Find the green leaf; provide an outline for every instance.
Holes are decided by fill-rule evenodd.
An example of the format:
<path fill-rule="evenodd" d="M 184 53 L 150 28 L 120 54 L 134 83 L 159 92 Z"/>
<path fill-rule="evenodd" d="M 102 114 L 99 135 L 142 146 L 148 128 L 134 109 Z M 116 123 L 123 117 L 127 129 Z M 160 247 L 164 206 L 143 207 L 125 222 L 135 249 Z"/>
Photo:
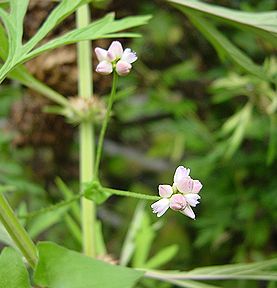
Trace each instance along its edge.
<path fill-rule="evenodd" d="M 55 182 L 57 186 L 57 188 L 61 191 L 63 195 L 65 200 L 67 200 L 71 199 L 75 195 L 74 193 L 66 184 L 61 178 L 57 177 L 55 180 Z M 76 203 L 72 203 L 72 204 L 70 207 L 71 210 L 74 216 L 78 223 L 82 222 L 81 221 L 81 219 L 80 214 L 81 214 L 80 210 L 80 206 Z"/>
<path fill-rule="evenodd" d="M 64 217 L 65 223 L 70 231 L 72 236 L 74 236 L 77 242 L 81 245 L 82 245 L 82 232 L 80 227 L 76 222 L 72 216 L 68 213 L 66 213 L 66 215 Z"/>
<path fill-rule="evenodd" d="M 148 256 L 150 252 L 151 246 L 154 240 L 155 236 L 155 232 L 153 226 L 151 225 L 149 216 L 145 213 L 144 216 L 143 221 L 141 227 L 136 236 L 136 246 L 134 255 L 133 259 L 133 263 L 132 263 L 134 267 L 141 267 L 139 268 L 145 267 L 145 264 L 147 260 Z"/>
<path fill-rule="evenodd" d="M 67 105 L 67 101 L 63 96 L 35 78 L 28 71 L 23 65 L 19 65 L 8 74 L 8 78 L 13 79 L 18 81 L 22 84 L 27 86 L 27 87 L 31 88 L 47 97 L 53 101 L 60 104 L 61 105 Z M 4 29 L 2 25 L 0 23 L 0 57 L 5 61 L 8 55 L 8 41 L 5 30 Z"/>
<path fill-rule="evenodd" d="M 5 60 L 7 58 L 8 54 L 8 48 L 9 50 L 8 45 L 9 47 L 8 40 L 6 34 L 6 32 L 3 26 L 0 23 L 0 44 L 1 42 L 0 49 L 0 57 Z"/>
<path fill-rule="evenodd" d="M 119 266 L 113 265 L 91 258 L 49 242 L 43 242 L 38 244 L 39 260 L 34 277 L 35 283 L 40 286 L 49 286 L 49 288 L 77 288 L 99 287 L 112 288 L 132 288 L 138 280 L 143 276 L 144 272 Z"/>
<path fill-rule="evenodd" d="M 145 268 L 152 269 L 157 268 L 165 264 L 174 258 L 174 257 L 177 253 L 179 249 L 178 245 L 175 245 L 175 244 L 165 248 L 160 251 L 154 256 L 149 260 L 147 262 L 144 266 Z"/>
<path fill-rule="evenodd" d="M 104 239 L 103 237 L 103 233 L 102 224 L 100 220 L 99 219 L 96 223 L 95 227 L 96 231 L 95 235 L 96 247 L 97 255 L 106 255 L 107 253 L 107 252 Z"/>
<path fill-rule="evenodd" d="M 232 135 L 230 136 L 228 146 L 225 157 L 229 160 L 236 151 L 242 142 L 246 131 L 246 129 L 251 119 L 253 107 L 251 103 L 247 103 L 244 108 L 240 111 L 235 116 L 232 120 L 236 119 L 236 123 L 237 123 L 234 127 L 234 131 Z"/>
<path fill-rule="evenodd" d="M 254 63 L 247 55 L 234 45 L 221 33 L 212 24 L 201 17 L 193 15 L 194 14 L 189 14 L 188 17 L 192 22 L 207 39 L 215 47 L 220 57 L 224 56 L 229 58 L 236 64 L 242 68 L 249 73 L 254 75 L 258 77 L 263 80 L 271 81 L 271 77 L 267 75 L 266 71 L 260 66 Z"/>
<path fill-rule="evenodd" d="M 277 23 L 276 25 L 277 12 L 275 11 L 255 13 L 240 11 L 218 6 L 205 3 L 195 0 L 167 0 L 170 2 L 175 3 L 183 7 L 189 14 L 197 12 L 203 15 L 215 18 L 215 19 L 220 20 L 239 27 L 239 28 L 249 30 L 254 33 L 270 41 L 275 45 L 277 42 Z"/>
<path fill-rule="evenodd" d="M 54 225 L 62 221 L 63 220 L 62 216 L 66 214 L 66 213 L 70 207 L 68 206 L 66 207 L 62 207 L 56 210 L 47 212 L 37 216 L 31 223 L 29 226 L 28 231 L 30 237 L 34 238 Z"/>
<path fill-rule="evenodd" d="M 123 244 L 120 257 L 120 264 L 124 266 L 126 266 L 129 262 L 134 252 L 135 248 L 135 241 L 137 233 L 141 226 L 144 214 L 145 207 L 145 203 L 144 201 L 140 201 L 137 206 L 135 211 L 131 222 L 129 226 L 127 234 L 123 243 Z"/>
<path fill-rule="evenodd" d="M 69 32 L 62 36 L 52 40 L 38 48 L 34 50 L 25 56 L 21 61 L 24 62 L 41 54 L 49 50 L 57 48 L 61 46 L 70 44 L 85 40 L 93 40 L 101 38 L 118 37 L 128 37 L 137 36 L 137 34 L 127 33 L 123 33 L 115 34 L 115 32 L 121 31 L 127 29 L 146 24 L 152 16 L 136 16 L 128 17 L 118 20 L 114 20 L 114 14 L 111 13 L 107 15 L 99 20 L 93 22 L 87 26 L 79 29 L 75 29 Z"/>
<path fill-rule="evenodd" d="M 17 50 L 21 50 L 22 43 L 23 29 L 23 25 L 24 17 L 27 11 L 28 3 L 29 5 L 29 0 L 19 0 L 21 1 L 15 0 L 10 0 L 10 10 L 11 8 L 10 16 L 11 22 L 15 25 L 14 30 L 16 35 L 12 35 L 12 39 L 15 43 L 15 51 L 11 51 L 13 52 L 17 52 Z"/>
<path fill-rule="evenodd" d="M 86 183 L 84 186 L 84 194 L 86 198 L 94 201 L 95 203 L 100 204 L 106 201 L 111 195 L 111 194 L 107 192 L 103 189 L 98 181 L 93 181 L 89 183 Z"/>
<path fill-rule="evenodd" d="M 0 84 L 8 73 L 13 70 L 16 66 L 25 62 L 49 50 L 57 48 L 61 46 L 85 40 L 93 40 L 101 38 L 128 37 L 137 37 L 138 34 L 122 32 L 118 33 L 117 32 L 127 29 L 146 24 L 152 16 L 134 16 L 128 17 L 118 20 L 114 20 L 114 15 L 112 12 L 99 20 L 93 22 L 85 27 L 73 30 L 55 39 L 51 40 L 45 44 L 31 51 L 41 39 L 42 39 L 61 21 L 70 13 L 77 9 L 81 5 L 89 0 L 78 1 L 64 0 L 49 16 L 35 36 L 22 47 L 20 57 L 16 58 L 14 57 L 5 62 L 0 71 Z M 36 81 L 35 86 L 42 90 L 46 89 L 52 99 L 60 104 L 66 104 L 62 98 L 57 94 Z M 13 25 L 10 20 L 8 15 L 4 10 L 0 9 L 0 16 L 4 19 L 6 19 L 7 26 L 10 30 L 14 29 Z M 5 34 L 0 31 L 0 37 Z M 52 22 L 49 20 L 53 18 Z"/>
<path fill-rule="evenodd" d="M 276 157 L 277 138 L 277 120 L 276 115 L 270 115 L 270 121 L 269 138 L 269 142 L 267 154 L 267 163 L 268 165 L 272 164 L 274 160 Z"/>
<path fill-rule="evenodd" d="M 0 258 L 0 288 L 31 288 L 31 287 L 27 270 L 24 265 L 22 259 L 22 258 L 18 252 L 12 248 L 5 248 L 2 252 Z"/>
<path fill-rule="evenodd" d="M 21 55 L 22 49 L 23 23 L 24 17 L 26 13 L 29 1 L 30 0 L 23 0 L 19 1 L 15 0 L 11 0 L 10 3 L 10 14 L 6 13 L 1 7 L 0 10 L 0 15 L 3 21 L 8 32 L 9 48 L 9 57 L 10 61 L 14 60 L 14 62 L 17 62 L 13 59 L 16 59 Z"/>
<path fill-rule="evenodd" d="M 0 223 L 0 242 L 1 242 L 9 246 L 15 247 L 15 245 L 13 241 L 6 230 L 4 226 Z"/>
<path fill-rule="evenodd" d="M 216 266 L 197 268 L 187 272 L 165 271 L 147 271 L 144 277 L 148 277 L 165 281 L 177 284 L 176 281 L 185 280 L 202 280 L 238 280 L 245 279 L 252 280 L 256 280 L 277 281 L 277 275 L 276 270 L 263 271 L 263 269 L 268 268 L 272 269 L 276 267 L 277 259 L 273 259 L 271 260 L 258 262 L 251 264 L 236 264 Z M 190 287 L 188 286 L 180 286 L 183 287 Z M 179 283 L 182 284 L 182 282 Z"/>
<path fill-rule="evenodd" d="M 39 30 L 23 47 L 24 54 L 25 53 L 27 53 L 35 47 L 48 33 L 68 16 L 74 12 L 80 6 L 89 2 L 89 0 L 62 0 L 51 13 L 43 24 Z M 16 2 L 22 2 L 20 1 L 22 0 L 18 1 Z"/>

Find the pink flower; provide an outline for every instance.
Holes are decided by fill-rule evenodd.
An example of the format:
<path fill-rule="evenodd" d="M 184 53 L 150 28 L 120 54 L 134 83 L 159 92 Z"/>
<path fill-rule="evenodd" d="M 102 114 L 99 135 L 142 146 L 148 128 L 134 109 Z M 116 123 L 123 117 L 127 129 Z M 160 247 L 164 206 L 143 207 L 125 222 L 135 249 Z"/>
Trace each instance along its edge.
<path fill-rule="evenodd" d="M 180 211 L 184 210 L 187 205 L 187 202 L 185 198 L 182 194 L 174 194 L 170 199 L 170 207 L 171 209 L 176 211 Z"/>
<path fill-rule="evenodd" d="M 199 180 L 193 180 L 189 175 L 191 170 L 180 165 L 176 170 L 174 176 L 174 182 L 172 186 L 168 185 L 159 185 L 159 195 L 163 198 L 151 205 L 154 214 L 155 212 L 159 218 L 161 216 L 170 208 L 175 211 L 178 211 L 187 216 L 195 220 L 195 215 L 191 207 L 195 207 L 200 202 L 198 201 L 201 197 L 198 194 L 203 186 Z"/>
<path fill-rule="evenodd" d="M 97 72 L 103 75 L 107 75 L 112 73 L 115 68 L 117 73 L 121 76 L 127 75 L 130 71 L 132 67 L 131 63 L 135 62 L 137 59 L 136 53 L 127 48 L 123 51 L 123 47 L 119 41 L 113 41 L 110 46 L 107 50 L 97 47 L 95 50 L 96 56 L 99 62 L 96 68 L 96 72 Z"/>
<path fill-rule="evenodd" d="M 159 191 L 159 195 L 163 198 L 159 200 L 151 205 L 153 212 L 157 214 L 157 217 L 161 217 L 168 209 L 170 206 L 170 198 L 173 193 L 172 187 L 169 185 L 159 185 L 158 189 Z"/>

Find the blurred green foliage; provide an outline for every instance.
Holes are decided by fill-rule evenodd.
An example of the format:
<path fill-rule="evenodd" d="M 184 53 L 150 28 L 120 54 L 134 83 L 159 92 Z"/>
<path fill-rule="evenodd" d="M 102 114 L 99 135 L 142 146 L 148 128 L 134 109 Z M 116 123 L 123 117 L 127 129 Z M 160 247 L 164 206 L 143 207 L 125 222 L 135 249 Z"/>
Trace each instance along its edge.
<path fill-rule="evenodd" d="M 105 144 L 105 155 L 102 164 L 101 178 L 107 186 L 156 195 L 158 184 L 171 183 L 175 167 L 182 165 L 191 168 L 193 178 L 200 179 L 204 186 L 201 192 L 201 205 L 196 207 L 197 221 L 192 221 L 179 213 L 169 212 L 159 221 L 151 214 L 150 203 L 140 204 L 141 214 L 138 226 L 134 228 L 130 250 L 121 250 L 137 204 L 135 200 L 112 197 L 99 208 L 99 218 L 103 221 L 105 239 L 109 252 L 117 259 L 123 259 L 135 267 L 178 269 L 187 269 L 203 265 L 243 262 L 266 259 L 276 254 L 277 190 L 277 170 L 276 153 L 277 143 L 276 88 L 273 84 L 245 72 L 228 61 L 221 63 L 215 50 L 182 13 L 162 1 L 144 1 L 135 3 L 120 1 L 114 7 L 106 6 L 100 14 L 116 8 L 123 14 L 151 13 L 153 17 L 150 24 L 139 30 L 143 37 L 128 42 L 128 46 L 137 52 L 139 59 L 134 65 L 134 73 L 120 80 L 120 90 L 115 104 L 113 118 Z M 69 176 L 64 180 L 72 190 L 67 190 L 61 183 L 55 184 L 55 175 L 47 182 L 36 176 L 37 171 L 31 170 L 37 148 L 27 145 L 23 148 L 12 145 L 15 131 L 5 128 L 9 122 L 11 105 L 25 93 L 23 88 L 11 81 L 0 89 L 0 124 L 3 131 L 0 135 L 0 183 L 17 186 L 17 194 L 9 194 L 14 206 L 25 203 L 30 211 L 67 197 L 77 189 L 77 180 Z M 27 228 L 36 239 L 48 239 L 76 249 L 80 248 L 80 225 L 76 208 L 59 210 L 26 222 Z M 276 78 L 277 70 L 276 48 L 252 34 L 225 25 L 218 28 L 225 36 Z M 224 0 L 211 3 L 252 12 L 277 9 L 276 1 L 266 0 L 254 0 L 236 1 Z M 72 139 L 71 148 L 68 157 L 72 159 L 77 171 L 77 159 L 76 139 Z M 146 280 L 141 287 L 153 287 L 153 280 Z M 252 285 L 242 281 L 239 287 L 263 287 Z M 57 163 L 60 171 L 70 168 Z M 225 287 L 235 287 L 227 282 Z M 171 287 L 163 283 L 159 287 Z M 64 220 L 67 230 L 61 225 Z"/>

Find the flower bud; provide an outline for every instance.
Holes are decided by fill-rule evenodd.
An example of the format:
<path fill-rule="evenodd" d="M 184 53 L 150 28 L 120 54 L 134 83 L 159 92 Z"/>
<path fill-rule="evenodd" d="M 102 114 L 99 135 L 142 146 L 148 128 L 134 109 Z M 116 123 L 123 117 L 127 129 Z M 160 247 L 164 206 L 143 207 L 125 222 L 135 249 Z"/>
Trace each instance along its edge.
<path fill-rule="evenodd" d="M 103 61 L 102 61 L 98 64 L 96 68 L 96 72 L 97 72 L 103 75 L 107 75 L 112 73 L 113 69 L 112 64 L 105 60 Z"/>
<path fill-rule="evenodd" d="M 185 197 L 181 194 L 174 194 L 170 199 L 170 208 L 176 211 L 179 211 L 184 210 L 187 204 Z"/>
<path fill-rule="evenodd" d="M 124 76 L 128 74 L 129 74 L 130 70 L 131 70 L 132 66 L 131 64 L 125 61 L 120 60 L 120 61 L 117 62 L 116 67 L 116 71 L 120 76 Z"/>
<path fill-rule="evenodd" d="M 193 193 L 197 193 L 201 190 L 203 186 L 199 180 L 193 180 L 193 186 L 192 191 Z"/>
<path fill-rule="evenodd" d="M 81 97 L 71 97 L 69 100 L 69 107 L 66 108 L 65 115 L 71 123 L 78 124 L 82 122 L 83 121 L 90 121 L 96 123 L 101 122 L 104 118 L 106 111 L 105 105 L 104 104 L 101 100 L 94 96 L 94 97 L 88 99 Z"/>

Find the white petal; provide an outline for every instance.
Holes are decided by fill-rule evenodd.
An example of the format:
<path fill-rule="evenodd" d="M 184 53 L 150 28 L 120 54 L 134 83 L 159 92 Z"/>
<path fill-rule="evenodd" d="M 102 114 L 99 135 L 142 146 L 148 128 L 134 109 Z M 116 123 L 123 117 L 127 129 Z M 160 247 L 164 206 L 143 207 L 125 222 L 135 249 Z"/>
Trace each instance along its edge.
<path fill-rule="evenodd" d="M 169 199 L 165 198 L 164 198 L 162 199 L 161 199 L 151 205 L 151 207 L 153 211 L 153 213 L 157 213 L 157 217 L 160 217 L 168 210 L 169 206 L 169 201 L 170 203 Z"/>
<path fill-rule="evenodd" d="M 102 61 L 97 65 L 96 69 L 96 73 L 97 72 L 103 75 L 107 75 L 111 73 L 112 73 L 113 69 L 112 64 L 110 62 L 106 61 Z"/>
<path fill-rule="evenodd" d="M 130 48 L 126 48 L 123 53 L 122 58 L 121 56 L 121 60 L 125 61 L 129 63 L 132 63 L 136 61 L 137 59 L 136 53 L 131 51 L 131 49 Z"/>
<path fill-rule="evenodd" d="M 161 211 L 157 213 L 157 217 L 160 217 L 165 214 L 169 207 L 163 207 L 165 208 Z"/>
<path fill-rule="evenodd" d="M 130 70 L 131 70 L 132 66 L 131 64 L 125 61 L 119 60 L 116 65 L 116 72 L 119 74 L 117 75 L 123 76 L 127 76 L 125 75 L 129 74 Z"/>
<path fill-rule="evenodd" d="M 190 170 L 191 169 L 188 169 L 183 166 L 179 166 L 176 170 L 174 176 L 174 183 L 180 182 L 181 181 L 185 178 L 189 176 Z"/>
<path fill-rule="evenodd" d="M 199 193 L 203 186 L 201 182 L 198 180 L 193 180 L 193 187 L 192 192 L 195 193 Z"/>
<path fill-rule="evenodd" d="M 185 198 L 183 194 L 177 193 L 179 194 L 174 194 L 170 199 L 170 208 L 173 210 L 178 211 L 182 210 L 186 207 L 187 203 Z"/>
<path fill-rule="evenodd" d="M 173 193 L 173 191 L 172 186 L 168 185 L 159 185 L 158 189 L 159 191 L 159 195 L 164 198 L 169 198 Z"/>
<path fill-rule="evenodd" d="M 186 208 L 184 210 L 180 211 L 181 213 L 193 219 L 195 219 L 195 215 L 193 211 L 190 206 L 186 206 Z"/>
<path fill-rule="evenodd" d="M 198 203 L 199 205 L 199 201 L 197 201 L 201 198 L 198 194 L 192 193 L 188 193 L 190 194 L 185 194 L 184 196 L 187 202 L 190 206 L 195 207 Z"/>
<path fill-rule="evenodd" d="M 118 41 L 113 41 L 110 46 L 108 50 L 108 57 L 115 58 L 110 61 L 112 61 L 116 59 L 122 58 L 121 57 L 123 53 L 123 48 L 120 42 Z"/>
<path fill-rule="evenodd" d="M 99 62 L 106 60 L 107 60 L 107 50 L 97 47 L 96 49 L 95 47 L 95 53 L 97 58 Z"/>
<path fill-rule="evenodd" d="M 175 183 L 175 185 L 180 192 L 185 193 L 191 193 L 193 189 L 193 180 L 189 177 L 191 176 L 186 176 L 188 177 L 183 178 Z"/>

